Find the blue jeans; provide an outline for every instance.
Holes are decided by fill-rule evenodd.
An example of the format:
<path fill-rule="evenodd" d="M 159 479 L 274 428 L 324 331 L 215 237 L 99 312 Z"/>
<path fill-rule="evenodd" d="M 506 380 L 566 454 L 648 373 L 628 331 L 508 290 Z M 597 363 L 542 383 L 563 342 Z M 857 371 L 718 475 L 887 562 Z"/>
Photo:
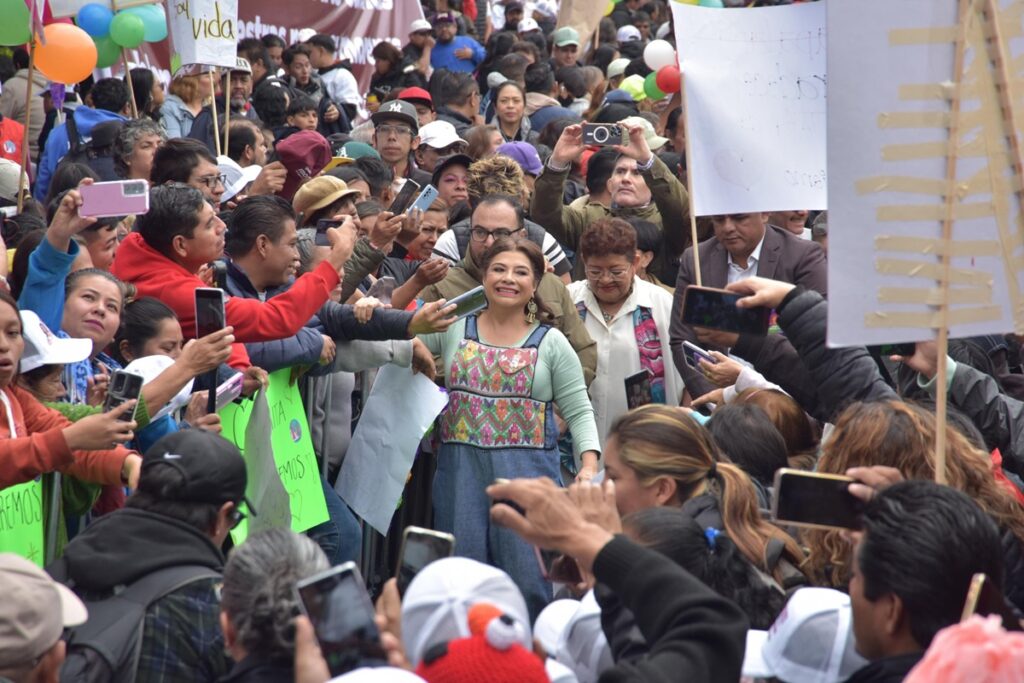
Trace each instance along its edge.
<path fill-rule="evenodd" d="M 362 544 L 362 530 L 358 519 L 325 479 L 321 477 L 329 517 L 327 521 L 311 528 L 305 533 L 320 546 L 333 566 L 349 561 L 358 562 Z"/>

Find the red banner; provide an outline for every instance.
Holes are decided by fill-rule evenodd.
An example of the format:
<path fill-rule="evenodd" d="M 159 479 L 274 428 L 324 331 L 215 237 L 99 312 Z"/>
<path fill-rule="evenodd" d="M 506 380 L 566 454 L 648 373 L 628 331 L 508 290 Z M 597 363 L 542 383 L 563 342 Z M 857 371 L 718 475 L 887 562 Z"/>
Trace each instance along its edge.
<path fill-rule="evenodd" d="M 236 40 L 249 37 L 259 38 L 268 33 L 280 35 L 288 45 L 296 42 L 301 29 L 308 28 L 332 36 L 338 45 L 338 59 L 351 59 L 353 72 L 365 93 L 373 71 L 371 52 L 375 45 L 383 40 L 388 40 L 400 48 L 407 42 L 410 25 L 414 20 L 423 18 L 420 3 L 415 0 L 241 0 L 239 4 L 239 20 L 235 30 Z M 169 46 L 164 40 L 160 43 L 145 44 L 138 50 L 129 50 L 131 62 L 144 64 L 158 72 L 164 82 L 169 82 Z M 168 0 L 172 9 L 174 0 Z"/>

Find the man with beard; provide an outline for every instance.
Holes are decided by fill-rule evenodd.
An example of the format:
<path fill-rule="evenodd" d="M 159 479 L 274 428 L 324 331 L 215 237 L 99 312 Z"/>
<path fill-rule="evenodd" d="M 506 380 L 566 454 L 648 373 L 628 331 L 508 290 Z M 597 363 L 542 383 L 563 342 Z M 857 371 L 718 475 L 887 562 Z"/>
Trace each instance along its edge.
<path fill-rule="evenodd" d="M 435 18 L 434 23 L 436 38 L 436 44 L 431 51 L 431 65 L 435 70 L 444 69 L 454 72 L 474 72 L 486 56 L 485 49 L 475 40 L 467 36 L 456 35 L 457 27 L 455 13 L 447 12 L 438 14 Z"/>
<path fill-rule="evenodd" d="M 259 122 L 259 118 L 249 102 L 253 87 L 252 69 L 247 59 L 238 57 L 234 68 L 223 76 L 221 87 L 229 92 L 232 115 L 241 115 L 254 122 Z M 206 105 L 196 117 L 188 137 L 199 140 L 205 144 L 212 154 L 216 154 L 216 144 L 214 138 L 217 132 L 214 122 L 212 105 Z M 219 123 L 227 120 L 224 111 L 223 95 L 213 102 L 217 107 Z"/>

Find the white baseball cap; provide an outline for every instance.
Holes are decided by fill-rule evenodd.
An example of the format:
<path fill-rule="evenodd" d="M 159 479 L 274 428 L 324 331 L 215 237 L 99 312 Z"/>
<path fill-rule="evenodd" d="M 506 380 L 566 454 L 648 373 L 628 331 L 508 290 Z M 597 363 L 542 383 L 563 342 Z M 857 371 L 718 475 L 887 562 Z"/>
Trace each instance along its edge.
<path fill-rule="evenodd" d="M 630 25 L 626 25 L 619 28 L 617 32 L 617 42 L 622 43 L 638 41 L 642 40 L 641 33 L 637 27 Z"/>
<path fill-rule="evenodd" d="M 407 656 L 414 666 L 418 665 L 427 651 L 436 644 L 471 636 L 467 614 L 471 607 L 479 603 L 489 603 L 522 625 L 517 631 L 522 637 L 520 644 L 528 650 L 532 650 L 529 615 L 524 598 L 512 579 L 499 569 L 465 557 L 449 557 L 430 563 L 416 575 L 406 591 L 401 608 L 401 632 Z"/>
<path fill-rule="evenodd" d="M 556 651 L 562 634 L 580 605 L 579 601 L 568 599 L 558 599 L 548 604 L 539 614 L 534 623 L 534 637 L 541 645 L 549 655 L 553 657 Z"/>
<path fill-rule="evenodd" d="M 392 667 L 381 667 L 377 668 L 361 668 L 345 674 L 339 677 L 331 679 L 330 683 L 424 683 L 424 679 L 409 671 Z"/>
<path fill-rule="evenodd" d="M 18 193 L 20 176 L 25 175 L 22 171 L 20 165 L 7 159 L 0 158 L 0 199 L 4 199 L 12 202 L 16 202 Z M 26 176 L 26 180 L 24 184 L 25 191 L 31 187 Z"/>
<path fill-rule="evenodd" d="M 417 19 L 412 22 L 410 26 L 409 32 L 410 34 L 419 32 L 424 31 L 432 31 L 432 26 L 429 21 L 422 19 Z"/>
<path fill-rule="evenodd" d="M 458 143 L 468 144 L 467 141 L 461 138 L 454 127 L 450 122 L 439 120 L 435 120 L 421 127 L 419 131 L 420 142 L 435 149 L 443 149 L 453 144 Z"/>
<path fill-rule="evenodd" d="M 91 339 L 71 338 L 59 338 L 46 326 L 35 312 L 28 310 L 20 311 L 23 329 L 24 349 L 20 362 L 20 372 L 24 373 L 45 365 L 62 365 L 82 361 L 89 357 L 93 349 L 93 343 Z"/>
<path fill-rule="evenodd" d="M 606 77 L 610 79 L 618 76 L 622 76 L 630 63 L 630 60 L 626 58 L 619 58 L 610 62 L 606 70 Z"/>
<path fill-rule="evenodd" d="M 520 34 L 524 34 L 533 31 L 540 31 L 539 23 L 531 17 L 527 17 L 519 22 L 517 28 L 517 32 Z"/>
<path fill-rule="evenodd" d="M 225 175 L 225 180 L 224 184 L 225 190 L 221 198 L 221 202 L 227 202 L 241 192 L 246 186 L 254 181 L 261 171 L 262 167 L 255 165 L 251 165 L 244 168 L 228 156 L 222 155 L 217 158 L 217 166 L 221 173 Z"/>
<path fill-rule="evenodd" d="M 298 31 L 297 38 L 297 42 L 304 43 L 308 41 L 315 35 L 317 35 L 317 31 L 311 28 L 304 28 Z"/>
<path fill-rule="evenodd" d="M 742 669 L 743 676 L 757 678 L 775 677 L 788 683 L 839 683 L 848 679 L 855 671 L 867 665 L 867 661 L 856 653 L 850 596 L 832 589 L 811 587 L 796 591 L 768 631 L 750 630 L 747 634 L 747 642 Z"/>
<path fill-rule="evenodd" d="M 123 370 L 143 377 L 143 386 L 155 379 L 175 362 L 170 356 L 160 355 L 151 355 L 137 358 L 129 363 Z M 147 410 L 150 414 L 150 422 L 153 422 L 189 404 L 192 394 L 194 379 L 190 379 L 164 406 L 153 406 L 147 405 Z"/>
<path fill-rule="evenodd" d="M 579 683 L 596 683 L 602 673 L 614 665 L 613 657 L 601 624 L 601 610 L 591 589 L 580 602 L 576 610 L 563 630 L 556 653 L 556 660 L 570 668 L 576 675 Z"/>

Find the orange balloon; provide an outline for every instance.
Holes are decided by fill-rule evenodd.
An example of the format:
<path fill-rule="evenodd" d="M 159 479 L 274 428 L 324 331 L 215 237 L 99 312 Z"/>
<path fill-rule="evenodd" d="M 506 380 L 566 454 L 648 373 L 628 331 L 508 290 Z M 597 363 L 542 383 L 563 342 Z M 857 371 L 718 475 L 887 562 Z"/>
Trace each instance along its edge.
<path fill-rule="evenodd" d="M 96 66 L 98 53 L 92 38 L 82 29 L 71 24 L 56 23 L 44 27 L 46 45 L 41 44 L 37 35 L 35 43 L 35 65 L 44 76 L 53 81 L 69 85 L 78 83 L 88 77 Z"/>

